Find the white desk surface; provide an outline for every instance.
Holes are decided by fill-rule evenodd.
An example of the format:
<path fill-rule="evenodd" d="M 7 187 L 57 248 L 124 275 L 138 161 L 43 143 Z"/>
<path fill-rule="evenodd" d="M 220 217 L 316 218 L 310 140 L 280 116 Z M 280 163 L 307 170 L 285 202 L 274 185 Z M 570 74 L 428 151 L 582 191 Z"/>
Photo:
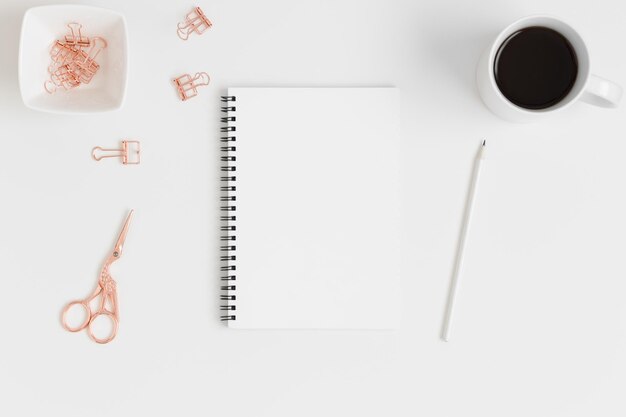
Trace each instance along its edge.
<path fill-rule="evenodd" d="M 17 50 L 21 17 L 27 8 L 46 1 L 3 0 L 0 9 L 0 190 L 2 197 L 0 224 L 0 415 L 15 416 L 209 415 L 254 416 L 622 416 L 626 413 L 626 278 L 625 105 L 614 111 L 578 104 L 547 122 L 519 126 L 496 119 L 481 103 L 474 84 L 474 67 L 480 53 L 500 29 L 521 15 L 550 12 L 571 22 L 587 38 L 595 72 L 626 86 L 626 8 L 615 0 L 363 1 L 205 1 L 199 3 L 214 22 L 212 31 L 183 43 L 175 36 L 175 25 L 193 4 L 187 2 L 95 0 L 88 3 L 124 12 L 130 31 L 130 77 L 126 106 L 116 113 L 79 117 L 51 115 L 28 110 L 22 105 L 17 82 Z M 395 332 L 315 331 L 231 331 L 218 322 L 218 97 L 229 86 L 362 86 L 395 84 L 401 91 L 404 169 L 404 249 L 394 261 L 403 264 L 402 296 L 395 311 L 379 311 L 399 324 Z M 96 345 L 84 335 L 65 332 L 59 324 L 59 311 L 67 301 L 88 294 L 127 211 L 136 208 L 123 259 L 114 267 L 122 307 L 119 337 L 107 346 Z M 452 343 L 441 343 L 439 334 L 473 155 L 482 137 L 490 144 L 468 248 Z M 89 156 L 92 146 L 113 144 L 125 137 L 141 139 L 144 152 L 140 167 L 126 167 L 114 161 L 95 163 Z M 214 82 L 185 104 L 177 99 L 170 79 L 180 73 L 207 70 Z"/>

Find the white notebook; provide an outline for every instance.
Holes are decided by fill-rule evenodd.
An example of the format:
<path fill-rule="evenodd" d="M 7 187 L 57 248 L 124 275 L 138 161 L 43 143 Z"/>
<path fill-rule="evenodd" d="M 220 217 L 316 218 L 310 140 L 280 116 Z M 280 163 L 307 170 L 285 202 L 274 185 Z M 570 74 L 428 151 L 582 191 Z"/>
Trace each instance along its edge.
<path fill-rule="evenodd" d="M 221 251 L 222 271 L 221 318 L 234 328 L 384 329 L 393 328 L 397 315 L 399 232 L 399 182 L 397 124 L 397 92 L 395 88 L 233 88 L 222 98 L 221 171 Z"/>

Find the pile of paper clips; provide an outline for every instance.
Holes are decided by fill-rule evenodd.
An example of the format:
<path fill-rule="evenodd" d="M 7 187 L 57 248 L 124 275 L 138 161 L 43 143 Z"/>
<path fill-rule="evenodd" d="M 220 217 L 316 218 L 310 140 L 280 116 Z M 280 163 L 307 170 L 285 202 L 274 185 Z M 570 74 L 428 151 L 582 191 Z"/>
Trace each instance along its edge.
<path fill-rule="evenodd" d="M 99 70 L 100 66 L 95 59 L 102 50 L 107 47 L 107 43 L 102 37 L 94 37 L 90 38 L 82 34 L 82 25 L 76 22 L 72 22 L 67 25 L 69 32 L 62 40 L 56 40 L 50 50 L 51 64 L 48 68 L 49 78 L 44 84 L 45 90 L 51 94 L 55 92 L 60 88 L 67 90 L 73 89 L 83 84 L 88 84 Z"/>

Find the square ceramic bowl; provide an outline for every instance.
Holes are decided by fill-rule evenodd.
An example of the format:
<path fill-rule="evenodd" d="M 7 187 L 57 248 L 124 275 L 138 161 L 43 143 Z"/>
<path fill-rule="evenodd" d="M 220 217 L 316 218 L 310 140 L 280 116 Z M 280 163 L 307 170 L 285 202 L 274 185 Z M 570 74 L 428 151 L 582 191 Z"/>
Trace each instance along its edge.
<path fill-rule="evenodd" d="M 55 113 L 78 114 L 94 113 L 116 110 L 123 105 L 126 92 L 128 56 L 126 20 L 122 14 L 102 8 L 78 5 L 54 5 L 31 8 L 25 12 L 22 25 L 19 53 L 19 66 L 18 70 L 21 95 L 26 106 L 33 109 Z M 97 55 L 96 62 L 101 66 L 89 84 L 82 84 L 70 90 L 58 89 L 53 95 L 45 91 L 44 84 L 49 78 L 48 68 L 51 64 L 50 49 L 56 39 L 62 40 L 69 31 L 67 25 L 72 22 L 82 23 L 82 35 L 90 37 L 102 37 L 108 45 Z"/>

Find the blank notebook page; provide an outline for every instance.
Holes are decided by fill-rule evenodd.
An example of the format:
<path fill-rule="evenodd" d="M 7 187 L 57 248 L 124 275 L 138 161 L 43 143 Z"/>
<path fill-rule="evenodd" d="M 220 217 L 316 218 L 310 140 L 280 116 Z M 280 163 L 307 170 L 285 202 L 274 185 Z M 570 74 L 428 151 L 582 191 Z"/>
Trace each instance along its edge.
<path fill-rule="evenodd" d="M 399 196 L 396 88 L 232 88 L 227 92 L 237 100 L 228 104 L 237 108 L 227 115 L 236 117 L 229 125 L 237 129 L 229 134 L 236 136 L 235 186 L 236 241 L 234 290 L 228 293 L 235 295 L 233 317 L 227 324 L 234 328 L 300 328 L 379 329 L 392 328 L 396 317 L 399 240 Z"/>

